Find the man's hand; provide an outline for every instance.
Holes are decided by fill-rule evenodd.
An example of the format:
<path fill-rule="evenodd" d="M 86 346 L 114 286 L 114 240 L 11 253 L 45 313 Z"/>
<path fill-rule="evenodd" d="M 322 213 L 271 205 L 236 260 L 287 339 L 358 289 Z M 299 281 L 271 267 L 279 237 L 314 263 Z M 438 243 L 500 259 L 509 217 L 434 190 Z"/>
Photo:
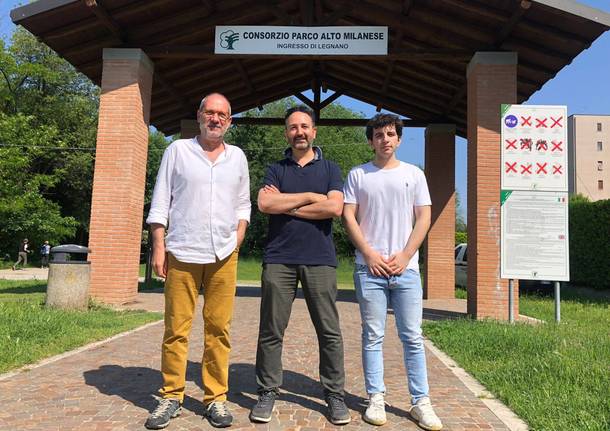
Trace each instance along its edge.
<path fill-rule="evenodd" d="M 236 234 L 237 240 L 236 249 L 240 248 L 244 240 L 248 223 L 246 220 L 241 219 L 238 221 L 238 225 Z"/>
<path fill-rule="evenodd" d="M 376 276 L 382 276 L 387 278 L 393 273 L 387 261 L 383 257 L 383 256 L 376 251 L 372 250 L 363 255 L 363 256 L 368 267 L 371 273 Z"/>
<path fill-rule="evenodd" d="M 407 266 L 412 256 L 407 256 L 407 253 L 404 251 L 391 255 L 387 262 L 388 266 L 389 266 L 391 275 L 399 275 L 403 273 Z"/>
<path fill-rule="evenodd" d="M 167 274 L 167 258 L 165 248 L 165 228 L 163 225 L 156 223 L 151 224 L 152 244 L 152 266 L 154 271 L 159 277 L 166 278 Z"/>
<path fill-rule="evenodd" d="M 166 257 L 166 253 L 164 248 L 154 247 L 152 257 L 152 266 L 155 273 L 158 276 L 162 278 L 166 278 L 167 274 L 167 268 L 168 262 Z"/>
<path fill-rule="evenodd" d="M 273 185 L 266 185 L 262 188 L 262 192 L 267 193 L 280 193 L 280 190 L 276 187 Z"/>

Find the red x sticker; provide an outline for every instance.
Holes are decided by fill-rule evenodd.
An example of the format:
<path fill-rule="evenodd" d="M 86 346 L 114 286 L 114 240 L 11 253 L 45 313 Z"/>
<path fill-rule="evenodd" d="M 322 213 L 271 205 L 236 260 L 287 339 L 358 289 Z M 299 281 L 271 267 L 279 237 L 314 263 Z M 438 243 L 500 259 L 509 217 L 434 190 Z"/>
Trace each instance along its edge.
<path fill-rule="evenodd" d="M 553 165 L 553 174 L 562 174 L 562 166 L 560 165 Z"/>
<path fill-rule="evenodd" d="M 512 148 L 517 149 L 516 142 L 517 144 L 517 139 L 513 139 L 513 140 L 506 139 L 506 144 L 508 145 L 504 148 L 507 150 L 511 149 Z"/>
<path fill-rule="evenodd" d="M 511 172 L 517 173 L 517 169 L 516 168 L 517 162 L 512 163 L 512 164 L 508 162 L 505 162 L 506 168 L 506 173 L 510 173 Z"/>
<path fill-rule="evenodd" d="M 521 168 L 521 174 L 532 174 L 531 167 L 532 169 L 532 165 L 531 164 L 523 165 L 522 163 Z"/>
<path fill-rule="evenodd" d="M 556 119 L 554 117 L 550 117 L 550 118 L 553 123 L 550 127 L 552 128 L 556 126 L 561 127 L 563 127 L 561 123 L 561 121 L 563 118 L 562 116 Z"/>
<path fill-rule="evenodd" d="M 562 141 L 551 141 L 552 145 L 553 145 L 551 151 L 563 151 L 562 147 Z"/>
<path fill-rule="evenodd" d="M 522 116 L 521 117 L 521 126 L 523 127 L 528 126 L 532 126 L 531 120 L 531 116 L 526 117 Z"/>
<path fill-rule="evenodd" d="M 542 174 L 547 174 L 546 168 L 547 164 L 546 162 L 544 163 L 536 163 L 537 167 L 537 174 L 544 173 Z"/>
<path fill-rule="evenodd" d="M 546 123 L 547 119 L 546 117 L 540 119 L 538 118 L 534 119 L 536 120 L 536 128 L 541 128 L 539 127 L 547 128 L 547 127 Z"/>

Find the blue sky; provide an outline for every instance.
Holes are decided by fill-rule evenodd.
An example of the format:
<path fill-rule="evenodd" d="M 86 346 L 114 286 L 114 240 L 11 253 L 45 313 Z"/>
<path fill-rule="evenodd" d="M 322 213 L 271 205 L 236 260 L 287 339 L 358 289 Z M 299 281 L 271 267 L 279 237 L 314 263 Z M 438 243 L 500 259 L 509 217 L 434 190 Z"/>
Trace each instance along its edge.
<path fill-rule="evenodd" d="M 526 102 L 527 104 L 550 105 L 567 105 L 569 114 L 610 114 L 610 32 L 606 32 L 593 43 L 591 47 L 583 52 Z M 424 129 L 407 129 L 403 136 L 403 141 L 397 156 L 402 160 L 422 166 L 424 162 Z M 462 213 L 465 213 L 467 200 L 466 189 L 466 141 L 459 137 L 456 141 L 456 186 L 462 202 Z M 7 39 L 14 28 L 9 15 L 10 10 L 19 5 L 28 2 L 21 0 L 0 0 L 0 37 Z M 339 97 L 338 102 L 367 116 L 375 115 L 375 107 L 347 97 Z M 581 3 L 610 13 L 610 0 L 580 0 Z"/>

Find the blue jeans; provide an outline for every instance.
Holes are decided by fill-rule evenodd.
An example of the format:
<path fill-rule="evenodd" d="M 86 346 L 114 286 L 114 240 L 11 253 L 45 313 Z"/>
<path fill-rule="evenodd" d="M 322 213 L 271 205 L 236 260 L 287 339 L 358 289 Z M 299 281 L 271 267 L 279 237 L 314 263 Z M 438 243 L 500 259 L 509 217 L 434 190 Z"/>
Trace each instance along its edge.
<path fill-rule="evenodd" d="M 417 272 L 407 269 L 402 274 L 388 278 L 376 276 L 370 273 L 366 265 L 355 264 L 354 280 L 362 321 L 362 356 L 366 390 L 368 394 L 385 392 L 383 358 L 382 350 L 388 305 L 393 309 L 399 337 L 403 345 L 404 364 L 407 371 L 409 391 L 414 405 L 419 399 L 428 396 L 429 391 L 424 344 L 421 327 L 423 309 L 421 279 Z"/>

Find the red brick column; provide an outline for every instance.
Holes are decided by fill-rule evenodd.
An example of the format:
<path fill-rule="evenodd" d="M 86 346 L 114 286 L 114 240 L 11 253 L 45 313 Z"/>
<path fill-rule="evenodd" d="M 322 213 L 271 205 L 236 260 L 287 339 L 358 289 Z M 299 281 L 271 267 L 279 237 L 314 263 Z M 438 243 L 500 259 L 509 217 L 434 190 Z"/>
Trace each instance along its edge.
<path fill-rule="evenodd" d="M 435 124 L 427 127 L 425 131 L 425 171 L 432 201 L 432 221 L 425 249 L 424 298 L 429 299 L 449 299 L 455 297 L 454 247 L 455 229 L 455 125 L 449 124 Z"/>
<path fill-rule="evenodd" d="M 467 90 L 468 184 L 467 222 L 468 226 L 468 313 L 475 318 L 490 318 L 508 320 L 508 281 L 500 279 L 500 159 L 501 155 L 500 128 L 500 104 L 516 104 L 517 92 L 517 54 L 506 52 L 478 52 L 473 57 L 467 69 Z M 518 316 L 518 288 L 515 288 L 515 316 Z"/>
<path fill-rule="evenodd" d="M 138 277 L 148 139 L 148 129 L 153 69 L 153 64 L 140 49 L 103 49 L 103 68 L 92 201 L 89 247 L 92 251 L 90 258 L 92 266 L 90 292 L 92 297 L 107 303 L 119 304 L 132 301 L 136 299 Z"/>
<path fill-rule="evenodd" d="M 182 139 L 192 138 L 199 134 L 200 132 L 199 124 L 196 120 L 192 120 L 184 119 L 180 122 L 181 128 L 180 134 Z"/>

